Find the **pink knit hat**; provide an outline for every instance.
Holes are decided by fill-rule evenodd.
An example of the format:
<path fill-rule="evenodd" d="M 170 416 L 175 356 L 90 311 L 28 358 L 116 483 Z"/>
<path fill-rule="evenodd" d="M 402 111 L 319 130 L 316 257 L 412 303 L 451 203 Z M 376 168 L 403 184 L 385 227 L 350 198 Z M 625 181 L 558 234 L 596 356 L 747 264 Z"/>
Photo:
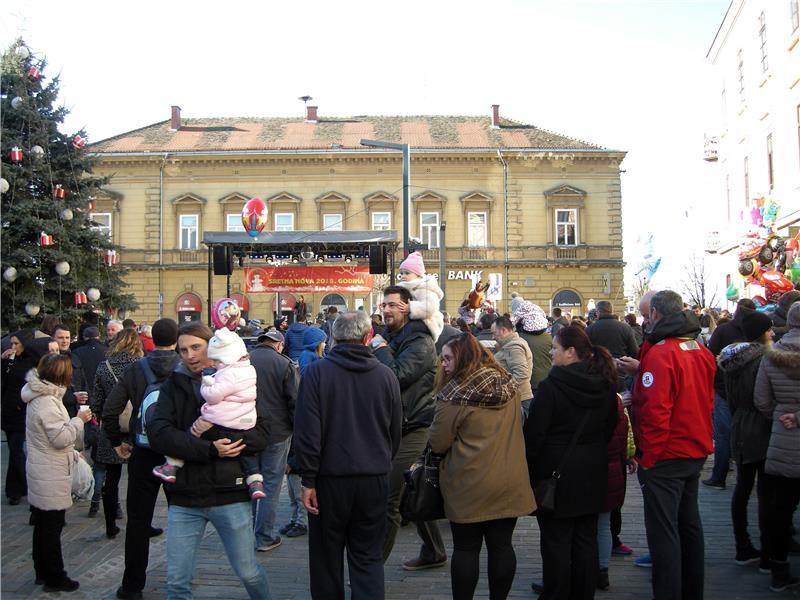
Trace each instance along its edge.
<path fill-rule="evenodd" d="M 422 255 L 416 251 L 409 254 L 406 258 L 400 265 L 399 269 L 404 269 L 413 273 L 414 273 L 420 277 L 424 277 L 426 273 Z"/>

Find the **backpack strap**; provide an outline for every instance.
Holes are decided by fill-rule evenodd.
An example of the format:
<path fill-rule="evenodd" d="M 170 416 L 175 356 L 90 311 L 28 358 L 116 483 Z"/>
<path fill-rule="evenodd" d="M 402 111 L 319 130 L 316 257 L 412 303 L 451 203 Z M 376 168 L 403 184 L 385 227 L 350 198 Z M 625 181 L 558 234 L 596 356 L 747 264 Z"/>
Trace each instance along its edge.
<path fill-rule="evenodd" d="M 147 386 L 155 385 L 159 382 L 148 362 L 147 358 L 143 358 L 142 360 L 138 361 L 138 363 L 142 370 L 146 380 Z"/>

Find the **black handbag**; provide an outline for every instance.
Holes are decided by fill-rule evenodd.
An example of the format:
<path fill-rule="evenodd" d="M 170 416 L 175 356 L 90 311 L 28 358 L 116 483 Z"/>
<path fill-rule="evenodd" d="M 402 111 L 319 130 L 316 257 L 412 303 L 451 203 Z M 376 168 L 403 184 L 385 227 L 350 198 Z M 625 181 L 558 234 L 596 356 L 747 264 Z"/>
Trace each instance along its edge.
<path fill-rule="evenodd" d="M 534 481 L 533 491 L 537 507 L 537 512 L 548 513 L 556 511 L 556 495 L 558 483 L 561 476 L 562 469 L 573 450 L 588 420 L 589 414 L 588 409 L 574 434 L 566 451 L 563 455 L 558 465 L 552 473 L 550 478 Z"/>
<path fill-rule="evenodd" d="M 442 457 L 434 454 L 429 446 L 427 446 L 421 461 L 414 464 L 404 474 L 406 484 L 400 501 L 400 512 L 403 519 L 412 522 L 429 521 L 445 518 L 443 499 L 439 482 L 439 463 Z"/>

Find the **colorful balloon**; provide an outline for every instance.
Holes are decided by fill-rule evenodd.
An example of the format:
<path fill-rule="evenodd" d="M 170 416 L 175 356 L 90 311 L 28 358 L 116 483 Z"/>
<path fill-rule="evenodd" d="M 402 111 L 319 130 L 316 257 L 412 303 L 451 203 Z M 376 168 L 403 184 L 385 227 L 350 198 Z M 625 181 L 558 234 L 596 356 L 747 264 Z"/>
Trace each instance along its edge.
<path fill-rule="evenodd" d="M 267 221 L 267 206 L 265 202 L 259 198 L 253 198 L 244 204 L 241 215 L 243 225 L 249 237 L 257 237 L 260 232 L 265 228 Z"/>
<path fill-rule="evenodd" d="M 234 300 L 230 298 L 222 298 L 215 303 L 212 309 L 212 323 L 215 329 L 227 328 L 234 332 L 237 329 L 241 315 L 241 310 Z"/>

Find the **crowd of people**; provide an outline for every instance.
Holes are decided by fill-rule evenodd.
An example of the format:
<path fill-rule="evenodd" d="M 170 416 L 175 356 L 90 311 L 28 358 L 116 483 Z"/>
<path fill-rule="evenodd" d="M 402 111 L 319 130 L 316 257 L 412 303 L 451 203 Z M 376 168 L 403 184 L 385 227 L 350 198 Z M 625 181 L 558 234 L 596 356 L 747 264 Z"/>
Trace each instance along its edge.
<path fill-rule="evenodd" d="M 620 320 L 610 301 L 601 301 L 587 318 L 544 309 L 514 293 L 509 314 L 479 308 L 471 319 L 453 318 L 438 309 L 443 294 L 416 253 L 400 264 L 400 283 L 385 289 L 378 312 L 328 310 L 321 322 L 309 323 L 306 303 L 297 319 L 254 332 L 256 346 L 249 349 L 235 331 L 164 319 L 137 329 L 133 322 L 109 321 L 104 344 L 97 326 L 82 327 L 78 342 L 57 319 L 11 334 L 3 354 L 2 423 L 10 451 L 5 490 L 9 504 L 30 503 L 34 575 L 47 591 L 74 591 L 80 585 L 66 574 L 60 547 L 65 512 L 71 505 L 71 477 L 81 449 L 91 460 L 96 485 L 88 516 L 103 514 L 108 538 L 120 534 L 119 481 L 127 463 L 125 567 L 117 598 L 141 598 L 146 581 L 150 538 L 165 533 L 151 524 L 160 488 L 168 500 L 166 553 L 168 598 L 191 598 L 196 553 L 209 522 L 217 531 L 230 564 L 251 598 L 270 599 L 267 572 L 256 556 L 281 546 L 282 537 L 308 536 L 310 589 L 312 598 L 345 598 L 345 553 L 352 599 L 384 598 L 384 568 L 403 520 L 400 509 L 406 471 L 428 451 L 435 457 L 444 510 L 453 538 L 449 554 L 436 520 L 415 522 L 420 551 L 401 565 L 410 572 L 449 565 L 453 599 L 472 599 L 479 579 L 480 553 L 485 542 L 490 598 L 507 598 L 516 574 L 515 529 L 518 519 L 534 515 L 539 527 L 543 580 L 531 583 L 542 599 L 585 599 L 612 587 L 609 556 L 633 552 L 620 538 L 627 477 L 637 475 L 641 489 L 649 554 L 636 561 L 651 567 L 655 600 L 703 598 L 704 538 L 698 503 L 701 470 L 712 453 L 715 465 L 705 486 L 724 489 L 732 459 L 737 473 L 730 515 L 738 565 L 754 564 L 771 575 L 769 589 L 780 591 L 800 584 L 791 573 L 787 554 L 793 549 L 792 516 L 800 500 L 800 290 L 786 293 L 774 314 L 759 312 L 750 300 L 740 300 L 733 315 L 686 305 L 675 291 L 647 292 L 640 301 L 641 321 L 631 314 Z M 746 509 L 754 486 L 758 505 L 758 547 L 750 536 Z M 293 510 L 286 524 L 275 521 L 284 476 Z"/>

